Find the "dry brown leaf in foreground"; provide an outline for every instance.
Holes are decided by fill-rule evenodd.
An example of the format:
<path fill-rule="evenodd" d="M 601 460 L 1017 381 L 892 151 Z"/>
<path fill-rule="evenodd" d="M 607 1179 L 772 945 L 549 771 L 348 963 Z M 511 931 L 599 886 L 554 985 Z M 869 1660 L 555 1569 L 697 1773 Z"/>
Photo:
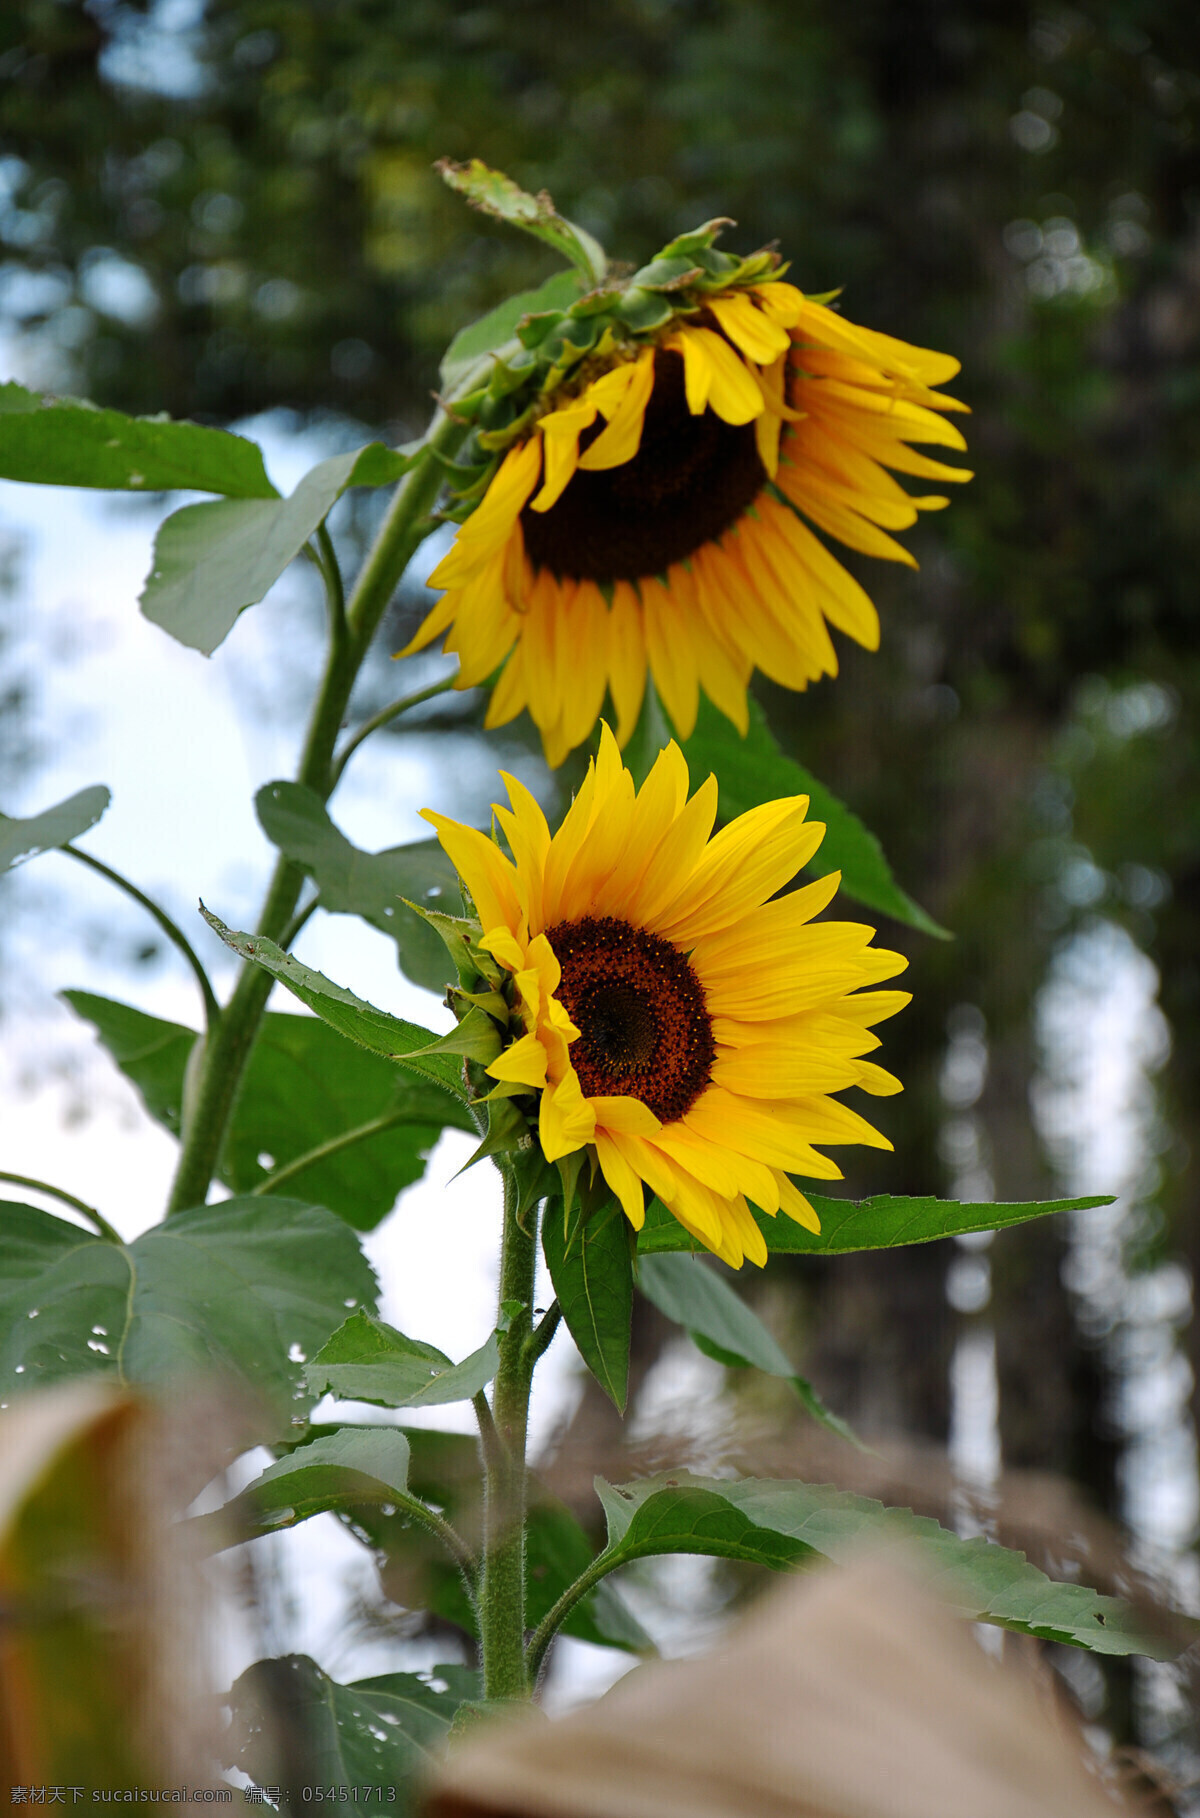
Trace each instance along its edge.
<path fill-rule="evenodd" d="M 534 1818 L 965 1818 L 1100 1818 L 1125 1809 L 1086 1766 L 1076 1739 L 1038 1696 L 1031 1681 L 985 1656 L 966 1627 L 911 1577 L 903 1558 L 890 1553 L 791 1580 L 755 1608 L 716 1649 L 696 1660 L 654 1663 L 634 1670 L 599 1701 L 556 1722 L 531 1712 L 472 1733 L 449 1758 L 427 1796 L 426 1818 L 481 1818 L 482 1814 L 530 1814 Z"/>

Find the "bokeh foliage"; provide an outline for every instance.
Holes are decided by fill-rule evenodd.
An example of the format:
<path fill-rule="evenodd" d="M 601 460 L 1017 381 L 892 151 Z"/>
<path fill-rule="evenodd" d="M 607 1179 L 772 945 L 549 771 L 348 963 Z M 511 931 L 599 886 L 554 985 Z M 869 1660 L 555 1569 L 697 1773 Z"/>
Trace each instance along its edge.
<path fill-rule="evenodd" d="M 913 954 L 914 1007 L 888 1029 L 888 1061 L 909 1086 L 887 1111 L 899 1155 L 856 1167 L 855 1190 L 944 1191 L 938 1083 L 949 1013 L 966 1002 L 986 1018 L 993 1064 L 977 1111 L 990 1135 L 997 1195 L 1016 1198 L 1050 1186 L 1025 1101 L 1035 1061 L 1031 1007 L 1057 943 L 1096 912 L 1120 920 L 1159 967 L 1175 1041 L 1166 1081 L 1179 1141 L 1164 1159 L 1157 1244 L 1200 1264 L 1193 1130 L 1200 1096 L 1200 815 L 1194 724 L 1200 677 L 1194 593 L 1200 565 L 1200 37 L 1191 0 L 1086 0 L 1068 9 L 967 0 L 590 0 L 481 5 L 420 0 L 211 0 L 194 32 L 156 38 L 153 12 L 105 0 L 91 6 L 20 0 L 0 20 L 2 306 L 18 320 L 47 383 L 122 408 L 225 421 L 278 405 L 343 414 L 399 440 L 422 427 L 441 349 L 453 328 L 550 270 L 549 255 L 465 213 L 430 170 L 436 156 L 479 156 L 539 189 L 632 262 L 704 216 L 734 215 L 739 250 L 777 238 L 804 289 L 841 287 L 852 318 L 962 356 L 976 483 L 914 537 L 921 573 L 871 578 L 886 628 L 880 656 L 845 651 L 843 679 L 798 698 L 761 690 L 771 725 L 885 840 L 897 878 L 958 939 L 948 946 L 889 927 L 888 940 Z M 944 1256 L 930 1249 L 804 1267 L 815 1379 L 852 1418 L 887 1394 L 909 1428 L 943 1436 L 950 1327 L 943 1313 Z M 1102 1502 L 1114 1503 L 1111 1450 L 1095 1431 L 1095 1383 L 1073 1335 L 1053 1236 L 1038 1228 L 1007 1236 L 997 1283 L 1004 1448 L 1011 1462 L 1072 1467 Z"/>

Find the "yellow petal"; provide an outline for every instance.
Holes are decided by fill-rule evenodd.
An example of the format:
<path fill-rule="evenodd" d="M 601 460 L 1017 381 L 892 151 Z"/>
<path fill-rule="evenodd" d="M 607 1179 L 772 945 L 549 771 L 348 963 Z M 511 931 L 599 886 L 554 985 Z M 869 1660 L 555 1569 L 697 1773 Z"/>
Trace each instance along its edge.
<path fill-rule="evenodd" d="M 514 867 L 492 840 L 478 830 L 467 827 L 431 810 L 421 810 L 421 816 L 433 825 L 441 844 L 470 893 L 485 928 L 503 925 L 515 931 L 519 926 L 521 911 Z"/>
<path fill-rule="evenodd" d="M 805 300 L 803 293 L 796 287 L 782 280 L 773 280 L 752 287 L 760 308 L 770 317 L 785 328 L 793 328 L 802 316 Z"/>
<path fill-rule="evenodd" d="M 627 463 L 636 455 L 640 446 L 644 416 L 654 385 L 654 351 L 647 346 L 639 355 L 637 361 L 614 371 L 629 374 L 621 398 L 609 415 L 607 426 L 579 459 L 579 467 L 588 471 L 602 470 Z M 592 395 L 606 408 L 599 395 L 602 381 L 592 388 Z M 605 377 L 611 379 L 616 375 L 610 374 Z"/>
<path fill-rule="evenodd" d="M 877 1064 L 865 1060 L 858 1062 L 858 1077 L 856 1082 L 861 1089 L 874 1096 L 891 1096 L 904 1090 L 902 1082 Z M 827 1086 L 826 1090 L 833 1089 Z"/>
<path fill-rule="evenodd" d="M 582 1094 L 575 1071 L 571 1068 L 559 1082 L 547 1086 L 541 1096 L 539 1114 L 539 1137 L 546 1160 L 552 1162 L 583 1147 L 592 1140 L 595 1130 L 595 1117 Z"/>
<path fill-rule="evenodd" d="M 485 728 L 490 730 L 507 724 L 523 710 L 527 703 L 527 688 L 523 653 L 519 644 L 510 656 L 490 698 L 484 720 Z"/>
<path fill-rule="evenodd" d="M 429 578 L 429 586 L 444 587 L 460 585 L 480 568 L 507 539 L 536 484 L 541 470 L 542 452 L 541 439 L 535 436 L 510 450 L 490 484 L 483 500 L 459 531 L 454 545 Z"/>
<path fill-rule="evenodd" d="M 699 675 L 694 638 L 674 590 L 651 577 L 640 584 L 645 615 L 646 651 L 657 689 L 679 738 L 688 739 L 694 730 L 698 711 Z"/>
<path fill-rule="evenodd" d="M 790 348 L 790 335 L 784 327 L 755 306 L 747 292 L 743 291 L 707 298 L 707 307 L 728 339 L 748 358 L 760 366 L 770 365 Z"/>
<path fill-rule="evenodd" d="M 596 405 L 585 397 L 566 408 L 550 413 L 541 419 L 537 426 L 543 438 L 544 456 L 544 479 L 541 489 L 531 502 L 531 509 L 544 513 L 557 501 L 573 476 L 578 462 L 578 442 L 580 433 L 594 422 L 597 412 Z"/>
<path fill-rule="evenodd" d="M 424 648 L 452 623 L 461 597 L 461 590 L 448 590 L 436 603 L 426 617 L 409 643 L 394 655 L 398 660 Z"/>
<path fill-rule="evenodd" d="M 835 1177 L 838 1172 L 829 1162 L 812 1148 L 810 1139 L 800 1133 L 776 1107 L 741 1097 L 715 1085 L 708 1088 L 685 1115 L 684 1121 L 700 1134 L 715 1142 L 721 1142 L 771 1166 L 819 1178 Z"/>
<path fill-rule="evenodd" d="M 642 607 L 633 586 L 626 580 L 615 582 L 609 619 L 608 674 L 610 691 L 617 721 L 615 735 L 619 746 L 624 747 L 636 726 L 644 694 L 647 659 Z"/>
<path fill-rule="evenodd" d="M 788 1216 L 815 1234 L 819 1234 L 821 1229 L 820 1219 L 808 1200 L 799 1190 L 786 1174 L 777 1170 L 776 1177 L 779 1189 L 780 1209 Z"/>
<path fill-rule="evenodd" d="M 686 327 L 666 345 L 682 349 L 685 366 L 685 392 L 690 413 L 700 415 L 707 406 L 732 426 L 746 424 L 761 414 L 765 407 L 762 390 L 755 375 L 723 337 L 708 329 Z"/>
<path fill-rule="evenodd" d="M 611 1135 L 654 1136 L 663 1128 L 658 1118 L 641 1100 L 628 1096 L 599 1096 L 589 1099 L 596 1121 L 596 1129 Z"/>
<path fill-rule="evenodd" d="M 499 926 L 490 929 L 480 936 L 479 946 L 491 954 L 502 965 L 515 974 L 526 967 L 526 954 L 525 949 L 508 926 Z"/>
<path fill-rule="evenodd" d="M 545 1048 L 536 1035 L 528 1033 L 502 1052 L 485 1070 L 498 1081 L 527 1085 L 532 1088 L 545 1087 L 547 1078 L 547 1056 Z"/>
<path fill-rule="evenodd" d="M 601 1131 L 597 1130 L 594 1140 L 600 1167 L 609 1186 L 616 1195 L 630 1223 L 635 1230 L 640 1230 L 644 1223 L 645 1213 L 643 1184 L 640 1177 L 626 1159 L 617 1145 Z"/>
<path fill-rule="evenodd" d="M 729 926 L 698 941 L 691 952 L 691 961 L 703 980 L 746 969 L 772 966 L 789 957 L 798 934 L 833 900 L 841 881 L 841 872 L 834 872 L 784 896 L 752 908 L 746 915 Z"/>

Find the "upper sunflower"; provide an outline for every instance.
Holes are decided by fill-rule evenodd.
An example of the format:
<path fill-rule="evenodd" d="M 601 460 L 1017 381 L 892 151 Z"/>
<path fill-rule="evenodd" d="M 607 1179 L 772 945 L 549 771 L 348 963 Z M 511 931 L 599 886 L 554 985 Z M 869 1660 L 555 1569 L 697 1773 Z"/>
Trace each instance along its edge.
<path fill-rule="evenodd" d="M 471 418 L 477 475 L 455 514 L 466 521 L 429 583 L 447 590 L 406 649 L 416 651 L 443 631 L 462 664 L 455 686 L 477 686 L 505 664 L 488 707 L 487 725 L 500 726 L 528 705 L 553 766 L 590 733 L 610 692 L 622 745 L 637 721 L 648 667 L 680 737 L 694 730 L 700 687 L 744 732 L 747 682 L 755 665 L 784 686 L 801 689 L 838 666 L 826 621 L 872 649 L 879 643 L 879 622 L 872 601 L 798 514 L 850 548 L 916 565 L 890 534 L 947 499 L 907 494 L 887 468 L 945 482 L 971 475 L 914 451 L 911 442 L 966 446 L 942 413 L 967 407 L 933 389 L 958 373 L 959 361 L 854 325 L 786 281 L 773 252 L 741 260 L 715 250 L 716 222 L 673 243 L 630 279 L 521 319 L 516 353 L 493 355 L 490 375 L 452 408 Z"/>
<path fill-rule="evenodd" d="M 825 829 L 806 820 L 807 796 L 773 801 L 744 814 L 711 839 L 718 789 L 712 776 L 689 800 L 687 766 L 676 744 L 667 745 L 638 793 L 606 725 L 597 758 L 553 839 L 538 803 L 515 778 L 506 777 L 512 807 L 495 809 L 513 858 L 489 836 L 425 810 L 472 897 L 482 926 L 478 946 L 501 967 L 510 1041 L 487 1069 L 504 1095 L 536 1095 L 539 1142 L 549 1162 L 586 1149 L 636 1229 L 643 1223 L 645 1184 L 695 1238 L 731 1264 L 766 1261 L 766 1244 L 747 1202 L 819 1230 L 819 1221 L 789 1173 L 827 1180 L 841 1173 L 813 1144 L 892 1146 L 862 1118 L 830 1095 L 853 1084 L 875 1094 L 898 1091 L 899 1082 L 863 1057 L 880 1044 L 869 1028 L 909 1001 L 902 991 L 859 991 L 905 969 L 903 956 L 873 948 L 869 926 L 812 922 L 836 892 L 839 873 L 775 898 L 815 853 Z"/>

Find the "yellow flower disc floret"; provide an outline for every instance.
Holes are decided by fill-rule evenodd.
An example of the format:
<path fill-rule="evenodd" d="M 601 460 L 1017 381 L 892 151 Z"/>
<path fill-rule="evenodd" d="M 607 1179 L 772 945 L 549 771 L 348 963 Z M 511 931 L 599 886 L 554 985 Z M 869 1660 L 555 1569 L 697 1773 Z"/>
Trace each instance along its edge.
<path fill-rule="evenodd" d="M 712 776 L 690 798 L 687 765 L 674 742 L 663 751 L 639 791 L 622 763 L 615 737 L 604 725 L 599 753 L 556 835 L 525 785 L 505 775 L 511 804 L 494 809 L 512 857 L 489 835 L 425 810 L 473 900 L 483 928 L 481 945 L 511 977 L 512 1039 L 488 1069 L 495 1081 L 536 1094 L 538 1139 L 549 1162 L 588 1149 L 635 1229 L 643 1225 L 647 1186 L 695 1239 L 733 1265 L 766 1261 L 766 1243 L 749 1207 L 820 1230 L 815 1212 L 790 1177 L 840 1178 L 840 1169 L 814 1146 L 858 1143 L 890 1149 L 889 1141 L 832 1094 L 853 1085 L 880 1095 L 900 1090 L 899 1082 L 865 1057 L 880 1044 L 870 1029 L 909 1001 L 906 992 L 865 989 L 904 970 L 904 956 L 872 947 L 874 930 L 861 924 L 814 921 L 838 889 L 838 872 L 777 897 L 816 852 L 825 828 L 807 820 L 808 797 L 790 797 L 754 808 L 713 835 L 718 789 Z"/>

